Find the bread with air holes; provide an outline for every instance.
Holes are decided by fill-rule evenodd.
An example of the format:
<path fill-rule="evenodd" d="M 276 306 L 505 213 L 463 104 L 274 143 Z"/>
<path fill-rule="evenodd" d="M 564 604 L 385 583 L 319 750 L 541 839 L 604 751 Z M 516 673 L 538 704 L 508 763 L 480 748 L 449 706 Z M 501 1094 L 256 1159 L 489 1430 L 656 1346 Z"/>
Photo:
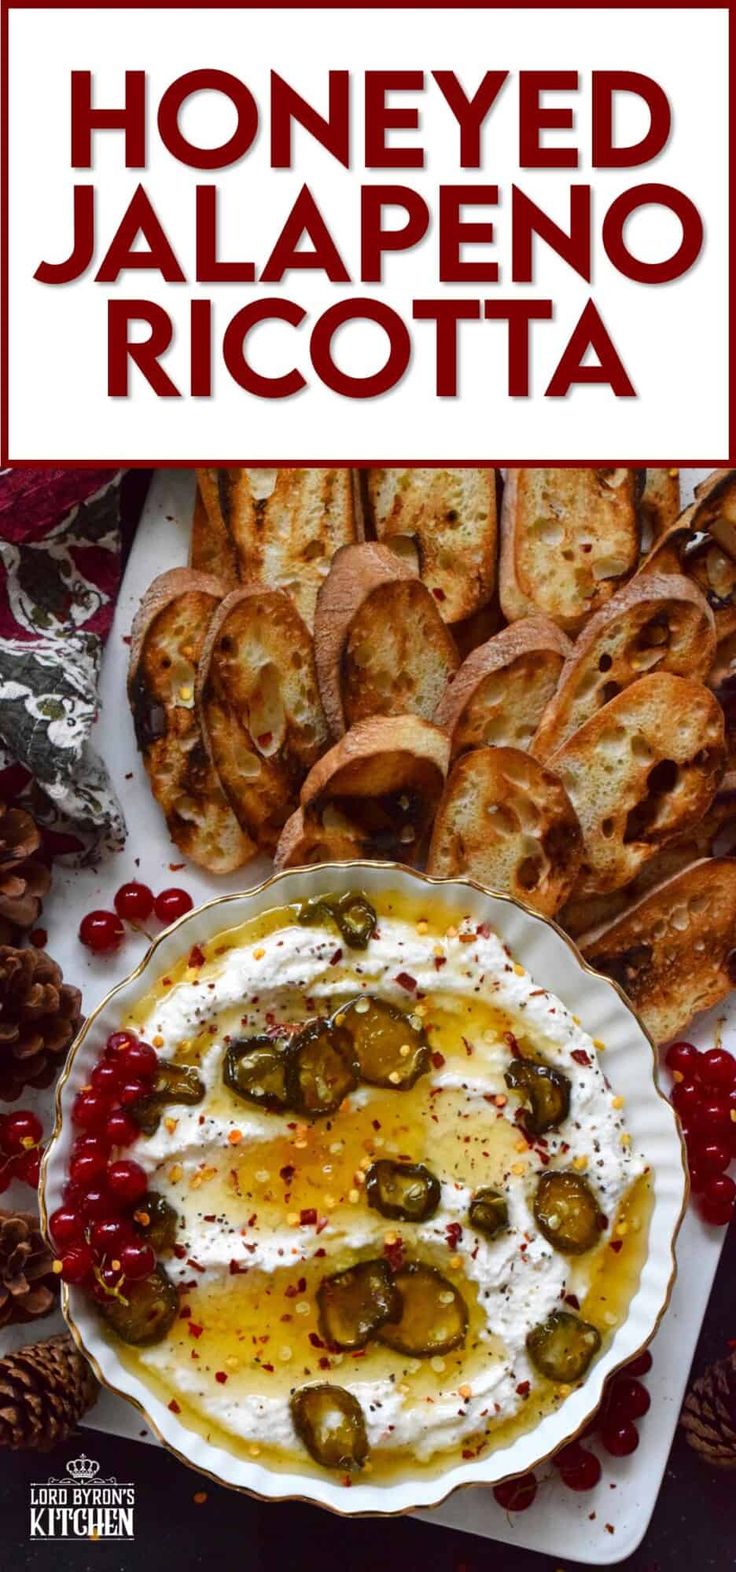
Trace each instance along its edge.
<path fill-rule="evenodd" d="M 678 1036 L 697 1013 L 728 997 L 736 980 L 736 858 L 718 858 L 699 861 L 655 887 L 618 919 L 580 938 L 579 945 L 588 962 L 614 979 L 623 989 L 655 1042 L 660 1045 Z"/>
<path fill-rule="evenodd" d="M 334 557 L 328 575 L 319 591 L 315 620 L 315 652 L 318 678 L 326 716 L 334 738 L 370 715 L 417 714 L 430 721 L 445 687 L 459 665 L 457 650 L 432 595 L 410 567 L 401 562 L 386 545 L 368 542 L 340 548 Z"/>
<path fill-rule="evenodd" d="M 694 680 L 661 672 L 642 677 L 605 705 L 545 761 L 560 777 L 580 820 L 584 841 L 583 862 L 575 895 L 582 896 L 618 889 L 632 880 L 649 857 L 674 836 L 700 821 L 711 804 L 723 773 L 725 753 L 723 714 L 711 691 Z"/>
<path fill-rule="evenodd" d="M 554 693 L 566 660 L 571 656 L 573 647 L 565 635 L 548 619 L 538 617 L 521 620 L 502 630 L 487 642 L 470 653 L 446 688 L 435 713 L 435 722 L 450 734 L 452 757 L 469 748 L 485 745 L 527 748 L 535 734 L 546 706 Z"/>
<path fill-rule="evenodd" d="M 182 567 L 163 574 L 152 583 L 140 606 L 132 627 L 128 690 L 138 747 L 155 797 L 163 811 L 172 840 L 188 858 L 213 873 L 231 872 L 245 864 L 256 852 L 252 840 L 242 830 L 227 801 L 204 744 L 195 698 L 196 671 L 211 621 L 224 594 L 224 585 L 218 580 Z"/>
<path fill-rule="evenodd" d="M 573 469 L 527 468 L 507 470 L 501 514 L 500 601 L 505 617 L 511 622 L 536 613 L 545 615 L 570 634 L 577 633 L 589 615 L 599 610 L 635 569 L 639 557 L 640 532 L 636 506 L 634 470 L 585 468 Z"/>
<path fill-rule="evenodd" d="M 681 511 L 680 477 L 678 468 L 647 468 L 645 472 L 645 484 L 638 504 L 642 530 L 642 539 L 647 549 L 674 523 Z"/>
<path fill-rule="evenodd" d="M 449 760 L 449 742 L 443 731 L 415 715 L 396 717 L 373 717 L 354 726 L 315 764 L 300 790 L 300 819 L 287 821 L 275 857 L 276 866 L 294 865 L 294 845 L 319 845 L 325 852 L 324 861 L 343 857 L 346 844 L 356 848 L 351 855 L 415 863 L 423 851 L 444 783 Z"/>
<path fill-rule="evenodd" d="M 545 916 L 553 915 L 570 895 L 577 877 L 582 853 L 582 837 L 576 814 L 558 778 L 529 755 L 515 748 L 495 747 L 468 751 L 454 763 L 435 818 L 426 870 L 434 877 L 470 877 L 492 889 L 514 896 Z"/>
<path fill-rule="evenodd" d="M 579 636 L 562 671 L 557 691 L 549 700 L 530 750 L 541 759 L 547 758 L 608 701 L 650 671 L 668 671 L 705 680 L 715 655 L 715 626 L 712 612 L 696 587 L 685 576 L 650 574 L 635 579 L 617 593 L 590 621 Z"/>
<path fill-rule="evenodd" d="M 219 501 L 218 477 L 221 472 L 215 469 L 198 469 L 190 543 L 189 564 L 193 570 L 213 574 L 219 578 L 226 587 L 235 587 L 239 581 L 237 557 L 233 540 L 224 522 Z"/>
<path fill-rule="evenodd" d="M 300 785 L 329 740 L 318 689 L 311 636 L 286 592 L 248 586 L 230 593 L 217 609 L 208 630 L 198 667 L 197 700 L 204 735 L 216 772 L 240 825 L 262 850 L 273 852 L 286 819 L 296 809 Z"/>
<path fill-rule="evenodd" d="M 378 538 L 407 554 L 436 600 L 443 619 L 451 624 L 470 617 L 490 600 L 495 586 L 497 533 L 495 472 L 489 468 L 464 468 L 368 469 L 363 473 L 368 516 Z"/>

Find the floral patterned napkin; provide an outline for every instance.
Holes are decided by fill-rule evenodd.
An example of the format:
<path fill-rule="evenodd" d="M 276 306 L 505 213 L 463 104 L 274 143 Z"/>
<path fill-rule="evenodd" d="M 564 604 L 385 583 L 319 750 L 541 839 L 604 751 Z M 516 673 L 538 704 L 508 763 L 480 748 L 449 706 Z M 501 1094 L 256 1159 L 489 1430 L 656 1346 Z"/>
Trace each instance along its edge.
<path fill-rule="evenodd" d="M 110 627 L 121 574 L 120 474 L 106 469 L 0 470 L 0 794 L 17 795 L 17 785 L 33 777 L 34 812 L 68 834 L 57 835 L 58 849 L 75 852 L 80 861 L 91 860 L 100 846 L 119 846 L 126 835 L 123 815 L 104 766 L 88 740 L 97 708 L 97 685 L 103 644 Z"/>

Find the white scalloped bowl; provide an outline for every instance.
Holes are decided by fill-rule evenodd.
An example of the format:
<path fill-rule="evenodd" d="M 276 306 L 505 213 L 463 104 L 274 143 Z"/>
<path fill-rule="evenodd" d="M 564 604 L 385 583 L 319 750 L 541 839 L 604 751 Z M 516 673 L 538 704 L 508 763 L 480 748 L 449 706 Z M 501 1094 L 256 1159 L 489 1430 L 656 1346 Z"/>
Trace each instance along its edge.
<path fill-rule="evenodd" d="M 156 940 L 133 975 L 115 987 L 82 1028 L 57 1091 L 56 1126 L 43 1166 L 41 1197 L 43 1221 L 60 1203 L 72 1138 L 70 1107 L 109 1034 L 119 1023 L 123 1007 L 130 1008 L 150 988 L 152 980 L 192 947 L 275 906 L 302 900 L 321 891 L 360 887 L 371 893 L 391 889 L 418 895 L 430 885 L 479 921 L 489 922 L 538 983 L 558 995 L 592 1036 L 606 1042 L 605 1069 L 615 1092 L 625 1096 L 628 1128 L 652 1169 L 654 1196 L 647 1255 L 627 1314 L 582 1386 L 530 1430 L 483 1457 L 387 1484 L 375 1485 L 357 1478 L 348 1491 L 328 1475 L 318 1477 L 294 1467 L 277 1471 L 216 1445 L 185 1425 L 137 1375 L 126 1368 L 83 1291 L 64 1288 L 63 1308 L 74 1338 L 92 1364 L 102 1384 L 137 1405 L 158 1437 L 178 1458 L 220 1482 L 262 1498 L 306 1500 L 343 1514 L 398 1514 L 435 1505 L 459 1487 L 495 1483 L 534 1468 L 580 1432 L 600 1404 L 605 1378 L 640 1352 L 653 1335 L 668 1304 L 676 1270 L 674 1246 L 688 1195 L 683 1146 L 674 1112 L 655 1084 L 656 1057 L 650 1040 L 616 985 L 589 968 L 563 932 L 508 897 L 493 894 L 468 880 L 432 880 L 389 863 L 359 862 L 285 872 L 244 893 L 220 897 L 186 915 Z"/>

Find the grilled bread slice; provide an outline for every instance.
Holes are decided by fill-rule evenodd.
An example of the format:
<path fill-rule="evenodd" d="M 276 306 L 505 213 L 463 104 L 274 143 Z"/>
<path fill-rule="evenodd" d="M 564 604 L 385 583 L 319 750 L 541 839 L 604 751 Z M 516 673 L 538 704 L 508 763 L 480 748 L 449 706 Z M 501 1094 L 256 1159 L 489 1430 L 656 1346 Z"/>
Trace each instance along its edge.
<path fill-rule="evenodd" d="M 230 593 L 215 612 L 204 643 L 198 669 L 197 702 L 206 744 L 223 788 L 240 825 L 262 850 L 273 852 L 285 821 L 297 806 L 300 785 L 329 740 L 318 689 L 311 636 L 286 592 L 249 586 Z"/>
<path fill-rule="evenodd" d="M 315 652 L 318 678 L 325 711 L 333 736 L 338 737 L 357 722 L 373 715 L 417 714 L 430 721 L 447 683 L 458 667 L 459 657 L 451 635 L 437 608 L 437 603 L 421 580 L 385 545 L 369 542 L 339 548 L 318 596 L 315 620 Z"/>
<path fill-rule="evenodd" d="M 554 693 L 566 660 L 572 653 L 573 647 L 565 635 L 548 619 L 537 617 L 522 620 L 504 629 L 468 656 L 445 691 L 435 713 L 435 722 L 450 733 L 452 757 L 468 749 L 486 745 L 526 748 L 535 734 L 546 706 Z"/>
<path fill-rule="evenodd" d="M 605 705 L 545 761 L 560 777 L 580 820 L 584 841 L 583 863 L 576 893 L 579 897 L 618 889 L 635 877 L 644 862 L 670 838 L 698 822 L 710 806 L 723 772 L 725 755 L 723 712 L 709 690 L 698 682 L 661 671 L 641 678 Z"/>
<path fill-rule="evenodd" d="M 315 765 L 301 788 L 301 816 L 296 822 L 288 821 L 276 852 L 276 867 L 286 866 L 284 858 L 302 860 L 293 847 L 318 844 L 326 849 L 326 860 L 346 855 L 340 848 L 353 845 L 352 855 L 415 862 L 421 855 L 443 786 L 449 760 L 449 740 L 440 729 L 416 716 L 374 717 L 361 722 L 344 735 Z"/>
<path fill-rule="evenodd" d="M 258 469 L 244 468 L 219 471 L 218 498 L 224 522 L 234 543 L 241 581 L 287 590 L 310 631 L 313 627 L 317 593 L 337 548 L 354 540 L 357 534 L 352 477 L 349 469 L 314 468 L 306 469 Z"/>
<path fill-rule="evenodd" d="M 647 549 L 674 523 L 681 511 L 680 477 L 678 468 L 648 468 L 645 472 L 645 485 L 638 505 L 643 537 Z"/>
<path fill-rule="evenodd" d="M 712 612 L 700 592 L 682 575 L 649 574 L 635 579 L 621 590 L 591 620 L 579 636 L 563 670 L 557 690 L 545 710 L 531 750 L 541 760 L 549 756 L 606 703 L 645 673 L 664 670 L 705 680 L 715 655 L 715 626 Z"/>
<path fill-rule="evenodd" d="M 501 551 L 499 585 L 502 611 L 510 622 L 535 613 L 543 613 L 566 631 L 576 634 L 588 616 L 603 606 L 637 566 L 640 542 L 634 470 L 590 468 L 571 469 L 529 468 L 507 470 L 501 516 Z"/>
<path fill-rule="evenodd" d="M 319 814 L 309 815 L 300 807 L 288 819 L 282 831 L 275 854 L 274 865 L 277 870 L 327 863 L 353 861 L 366 855 L 364 839 L 357 825 L 350 825 L 347 821 L 339 822 L 337 816 L 326 815 L 327 823 L 323 825 Z"/>
<path fill-rule="evenodd" d="M 198 469 L 189 558 L 190 567 L 196 571 L 214 574 L 228 587 L 235 586 L 239 581 L 237 558 L 234 544 L 223 518 L 219 497 L 218 475 L 226 472 L 213 469 Z"/>
<path fill-rule="evenodd" d="M 576 814 L 558 777 L 527 754 L 513 747 L 491 747 L 469 751 L 454 763 L 435 820 L 426 869 L 434 877 L 468 876 L 496 891 L 509 894 L 546 916 L 554 914 L 570 895 L 581 864 L 582 836 Z"/>
<path fill-rule="evenodd" d="M 163 574 L 151 585 L 139 609 L 132 628 L 128 688 L 137 742 L 155 797 L 163 811 L 172 840 L 188 858 L 213 873 L 228 873 L 244 865 L 256 852 L 252 841 L 241 829 L 227 801 L 205 747 L 195 703 L 195 674 L 210 623 L 225 592 L 219 580 L 182 567 Z"/>
<path fill-rule="evenodd" d="M 736 979 L 734 940 L 736 933 L 736 858 L 718 858 L 699 861 L 657 886 L 619 919 L 581 938 L 579 944 L 587 960 L 621 985 L 654 1041 L 660 1045 L 677 1036 L 697 1012 L 711 1007 L 729 994 Z"/>
<path fill-rule="evenodd" d="M 417 564 L 422 579 L 437 601 L 443 619 L 451 624 L 471 616 L 491 599 L 496 579 L 496 480 L 493 468 L 467 468 L 368 469 L 363 473 L 368 515 L 378 538 L 387 541 Z"/>

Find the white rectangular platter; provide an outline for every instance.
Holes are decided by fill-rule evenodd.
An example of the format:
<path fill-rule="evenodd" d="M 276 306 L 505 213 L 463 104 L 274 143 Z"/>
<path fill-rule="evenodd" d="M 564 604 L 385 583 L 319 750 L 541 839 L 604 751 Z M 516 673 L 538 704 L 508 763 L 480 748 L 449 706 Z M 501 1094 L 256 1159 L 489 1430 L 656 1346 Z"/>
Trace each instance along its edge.
<path fill-rule="evenodd" d="M 128 565 L 103 666 L 100 713 L 93 741 L 107 765 L 125 811 L 129 831 L 126 848 L 94 871 L 58 872 L 43 918 L 50 952 L 59 960 L 68 979 L 82 985 L 87 1012 L 139 961 L 147 941 L 135 935 L 110 959 L 89 958 L 76 939 L 79 920 L 91 908 L 111 905 L 114 892 L 123 881 L 138 876 L 155 888 L 183 884 L 197 902 L 225 890 L 256 884 L 271 871 L 263 858 L 239 874 L 217 881 L 182 861 L 167 835 L 138 759 L 125 694 L 128 636 L 134 612 L 144 591 L 159 571 L 186 563 L 193 498 L 192 471 L 160 471 L 155 476 Z M 653 1346 L 654 1366 L 648 1380 L 653 1406 L 641 1426 L 641 1446 L 628 1460 L 604 1459 L 603 1478 L 595 1490 L 579 1496 L 563 1488 L 550 1468 L 529 1512 L 511 1517 L 497 1506 L 490 1488 L 466 1489 L 435 1510 L 420 1514 L 422 1519 L 562 1558 L 595 1564 L 614 1564 L 632 1553 L 643 1537 L 655 1505 L 677 1421 L 689 1369 L 720 1254 L 722 1231 L 707 1228 L 692 1211 L 685 1220 L 678 1247 L 679 1273 L 670 1308 Z M 89 1417 L 90 1426 L 125 1437 L 153 1440 L 135 1409 L 105 1392 Z M 718 1028 L 727 1047 L 736 1047 L 736 1010 L 729 1005 L 701 1018 L 692 1036 L 702 1044 L 711 1043 Z M 682 470 L 684 500 L 689 502 L 693 486 L 707 471 Z M 13 1328 L 13 1343 L 22 1341 L 23 1328 Z M 36 1102 L 47 1107 L 50 1118 L 50 1097 L 46 1094 Z"/>

